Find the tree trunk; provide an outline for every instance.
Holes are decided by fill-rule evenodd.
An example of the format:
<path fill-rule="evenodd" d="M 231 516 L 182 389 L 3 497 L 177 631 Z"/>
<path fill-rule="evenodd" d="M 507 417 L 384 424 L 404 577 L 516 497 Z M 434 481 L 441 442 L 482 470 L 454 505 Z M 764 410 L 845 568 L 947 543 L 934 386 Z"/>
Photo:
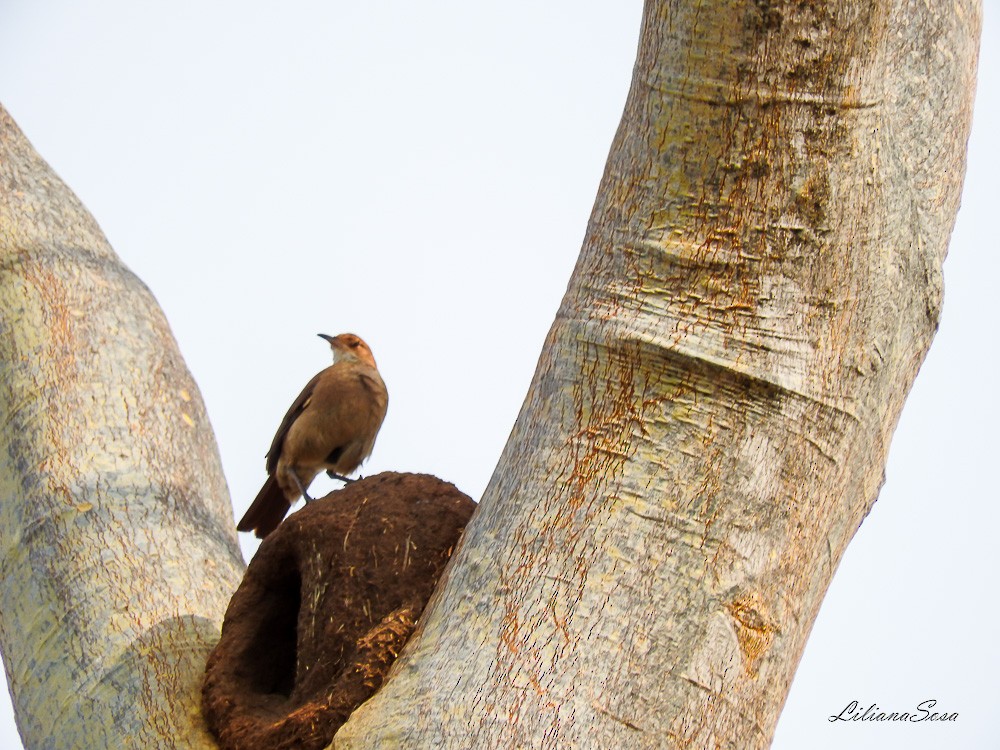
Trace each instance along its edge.
<path fill-rule="evenodd" d="M 937 326 L 942 294 L 941 266 L 958 206 L 975 76 L 980 10 L 977 0 L 942 3 L 858 0 L 818 3 L 795 0 L 647 0 L 632 86 L 579 260 L 508 446 L 451 567 L 386 685 L 337 733 L 333 748 L 680 747 L 767 747 L 814 618 L 845 547 L 878 496 L 891 432 Z"/>
<path fill-rule="evenodd" d="M 0 441 L 0 581 L 0 641 L 22 740 L 27 748 L 213 748 L 200 717 L 200 683 L 208 650 L 217 642 L 223 611 L 243 571 L 226 484 L 203 403 L 152 294 L 118 260 L 92 217 L 32 148 L 7 113 L 0 108 Z"/>

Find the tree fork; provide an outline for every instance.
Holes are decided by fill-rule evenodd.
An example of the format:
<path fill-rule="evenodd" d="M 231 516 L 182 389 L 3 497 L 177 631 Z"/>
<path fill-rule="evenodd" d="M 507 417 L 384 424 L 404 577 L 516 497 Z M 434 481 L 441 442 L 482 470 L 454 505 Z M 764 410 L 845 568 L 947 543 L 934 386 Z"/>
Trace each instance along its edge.
<path fill-rule="evenodd" d="M 511 440 L 443 585 L 386 686 L 336 735 L 335 747 L 765 746 L 771 735 L 812 622 L 843 550 L 878 493 L 888 444 L 906 392 L 932 339 L 940 307 L 941 267 L 958 204 L 971 110 L 980 18 L 979 2 L 699 2 L 648 1 L 633 84 L 578 262 Z M 3 409 L 0 523 L 0 641 L 25 745 L 211 747 L 197 712 L 199 672 L 242 568 L 218 457 L 200 398 L 149 291 L 118 262 L 93 219 L 32 149 L 5 112 L 0 112 L 0 403 Z"/>

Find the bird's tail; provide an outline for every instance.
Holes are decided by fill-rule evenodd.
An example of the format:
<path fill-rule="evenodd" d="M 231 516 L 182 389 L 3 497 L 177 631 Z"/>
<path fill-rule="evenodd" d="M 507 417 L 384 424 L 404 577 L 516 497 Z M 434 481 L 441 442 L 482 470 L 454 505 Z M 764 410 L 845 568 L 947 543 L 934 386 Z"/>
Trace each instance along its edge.
<path fill-rule="evenodd" d="M 290 509 L 290 504 L 277 482 L 276 477 L 272 475 L 266 481 L 251 505 L 237 525 L 237 530 L 242 532 L 253 531 L 258 538 L 263 539 L 277 527 Z"/>

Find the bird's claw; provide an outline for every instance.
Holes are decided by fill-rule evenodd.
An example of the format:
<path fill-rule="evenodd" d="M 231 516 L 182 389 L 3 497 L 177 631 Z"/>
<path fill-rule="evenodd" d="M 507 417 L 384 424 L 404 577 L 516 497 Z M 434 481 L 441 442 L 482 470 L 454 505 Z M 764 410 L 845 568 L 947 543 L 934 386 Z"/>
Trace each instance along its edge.
<path fill-rule="evenodd" d="M 346 484 L 357 480 L 355 480 L 343 475 L 336 473 L 331 470 L 327 470 L 326 473 L 330 478 L 340 480 Z"/>

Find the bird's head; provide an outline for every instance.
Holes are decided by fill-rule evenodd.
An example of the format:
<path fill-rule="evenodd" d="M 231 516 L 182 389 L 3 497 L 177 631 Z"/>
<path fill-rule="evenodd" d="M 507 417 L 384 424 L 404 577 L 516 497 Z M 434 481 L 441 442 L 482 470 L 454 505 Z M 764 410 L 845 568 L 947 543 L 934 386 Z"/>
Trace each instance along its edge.
<path fill-rule="evenodd" d="M 336 336 L 331 336 L 324 334 L 317 335 L 329 342 L 332 350 L 335 363 L 344 360 L 356 360 L 369 365 L 375 369 L 376 365 L 372 352 L 363 339 L 353 333 L 344 333 Z"/>

